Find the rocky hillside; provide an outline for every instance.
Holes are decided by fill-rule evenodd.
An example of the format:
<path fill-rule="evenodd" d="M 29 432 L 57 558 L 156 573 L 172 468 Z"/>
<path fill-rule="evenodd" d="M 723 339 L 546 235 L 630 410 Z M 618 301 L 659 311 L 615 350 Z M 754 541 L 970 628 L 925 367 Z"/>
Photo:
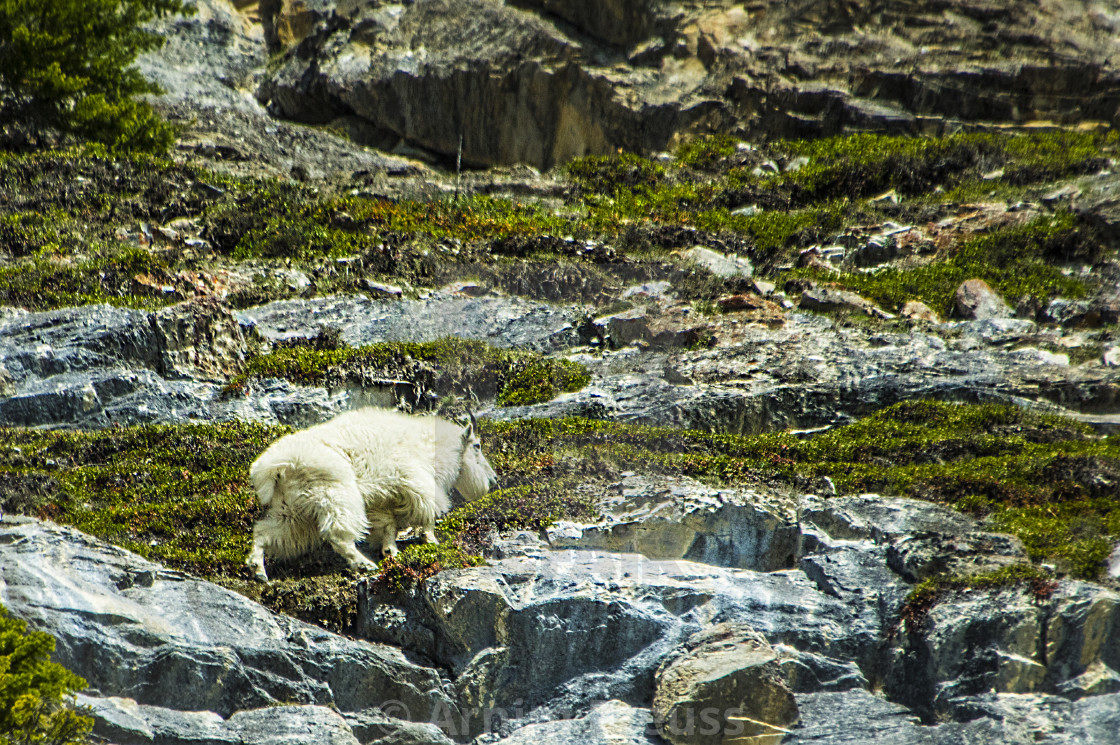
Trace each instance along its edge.
<path fill-rule="evenodd" d="M 57 641 L 53 658 L 88 681 L 77 702 L 94 718 L 94 737 L 110 743 L 842 743 L 1120 743 L 1120 279 L 1116 8 L 1105 2 L 570 2 L 269 0 L 258 5 L 198 0 L 195 15 L 161 22 L 166 47 L 141 59 L 141 69 L 167 89 L 154 105 L 183 128 L 171 157 L 110 156 L 82 146 L 0 156 L 0 605 Z M 356 574 L 328 549 L 299 561 L 270 561 L 267 585 L 244 566 L 257 507 L 246 467 L 276 436 L 365 404 L 482 417 L 483 444 L 503 487 L 443 517 L 438 548 L 404 537 L 400 556 Z"/>

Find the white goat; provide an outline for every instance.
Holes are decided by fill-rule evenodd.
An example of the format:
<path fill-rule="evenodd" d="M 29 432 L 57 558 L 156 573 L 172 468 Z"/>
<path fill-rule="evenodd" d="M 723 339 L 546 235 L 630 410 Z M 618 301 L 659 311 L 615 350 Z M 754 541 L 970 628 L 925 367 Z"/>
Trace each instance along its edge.
<path fill-rule="evenodd" d="M 262 580 L 267 580 L 263 557 L 294 558 L 326 542 L 356 568 L 376 566 L 357 549 L 354 542 L 367 535 L 383 556 L 395 555 L 397 531 L 405 527 L 422 528 L 424 541 L 435 544 L 434 521 L 450 508 L 450 490 L 454 487 L 466 500 L 478 499 L 496 486 L 496 475 L 481 450 L 475 417 L 465 429 L 438 417 L 410 416 L 393 410 L 370 408 L 345 413 L 330 420 L 274 441 L 250 467 L 250 480 L 268 514 L 254 525 L 252 550 L 246 562 Z"/>

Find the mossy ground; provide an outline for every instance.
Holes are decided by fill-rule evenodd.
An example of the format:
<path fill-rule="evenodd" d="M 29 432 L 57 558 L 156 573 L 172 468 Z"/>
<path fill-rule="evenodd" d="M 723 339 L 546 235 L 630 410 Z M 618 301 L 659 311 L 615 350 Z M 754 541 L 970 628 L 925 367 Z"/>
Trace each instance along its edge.
<path fill-rule="evenodd" d="M 144 306 L 169 302 L 175 298 L 139 291 L 126 280 L 135 274 L 207 269 L 253 262 L 303 269 L 314 282 L 302 293 L 358 292 L 362 278 L 433 287 L 456 279 L 481 276 L 495 287 L 543 298 L 607 304 L 616 299 L 605 289 L 654 277 L 683 279 L 672 251 L 700 243 L 747 255 L 762 274 L 773 274 L 805 246 L 825 240 L 847 225 L 929 217 L 965 198 L 1030 200 L 1054 181 L 1099 171 L 1117 151 L 1116 133 L 1047 132 L 1022 135 L 964 134 L 941 138 L 911 138 L 864 134 L 810 141 L 778 141 L 754 148 L 721 136 L 681 145 L 676 158 L 664 163 L 630 154 L 578 159 L 556 174 L 569 185 L 564 197 L 516 200 L 486 195 L 387 197 L 367 193 L 361 185 L 343 181 L 315 186 L 285 180 L 235 177 L 164 159 L 141 157 L 108 159 L 94 151 L 74 150 L 0 157 L 0 243 L 11 262 L 0 278 L 0 301 L 38 309 L 75 303 L 105 301 Z M 1046 297 L 1084 293 L 1086 288 L 1057 269 L 1065 261 L 1090 261 L 1101 242 L 1082 224 L 1062 215 L 991 236 L 959 239 L 925 266 L 832 278 L 891 307 L 913 297 L 943 308 L 948 286 L 969 275 L 987 277 L 1004 292 Z M 187 218 L 207 245 L 190 248 L 156 237 L 151 266 L 137 265 L 132 238 L 121 239 L 121 228 L 136 234 L 140 224 L 162 226 L 178 218 Z M 262 278 L 259 288 L 239 288 L 228 300 L 242 306 L 292 294 L 296 291 Z M 903 205 L 871 203 L 866 199 L 890 188 L 905 196 Z M 1030 250 L 1010 267 L 1002 260 L 1023 240 Z M 103 271 L 107 264 L 120 264 L 118 273 Z"/>
<path fill-rule="evenodd" d="M 550 400 L 560 393 L 577 391 L 589 382 L 590 376 L 582 365 L 567 360 L 547 358 L 533 352 L 497 348 L 478 341 L 448 338 L 433 342 L 386 342 L 354 348 L 339 343 L 322 345 L 317 337 L 306 344 L 285 346 L 247 360 L 244 372 L 229 383 L 227 393 L 239 393 L 256 380 L 274 378 L 285 379 L 301 385 L 335 386 L 347 383 L 361 384 L 378 379 L 405 378 L 417 389 L 415 396 L 418 403 L 433 397 L 453 395 L 496 401 L 501 406 L 534 404 Z"/>
<path fill-rule="evenodd" d="M 1003 406 L 911 402 L 893 406 L 856 423 L 808 438 L 783 433 L 746 437 L 576 419 L 482 422 L 483 446 L 504 488 L 447 514 L 437 527 L 443 545 L 434 548 L 405 541 L 401 555 L 384 565 L 383 586 L 399 591 L 439 569 L 477 564 L 497 533 L 518 529 L 539 530 L 560 517 L 595 519 L 591 485 L 614 482 L 623 471 L 687 475 L 714 483 L 804 489 L 820 476 L 829 475 L 842 493 L 870 491 L 928 499 L 960 508 L 1022 538 L 1031 558 L 1055 563 L 1061 571 L 1088 578 L 1099 577 L 1110 548 L 1120 539 L 1120 503 L 1112 486 L 1120 477 L 1120 440 L 1096 437 L 1075 422 Z M 267 586 L 254 583 L 244 561 L 259 508 L 246 480 L 247 465 L 287 428 L 239 423 L 121 428 L 86 433 L 0 429 L 0 480 L 5 508 L 69 524 L 157 561 L 221 582 L 275 608 L 344 631 L 353 622 L 354 577 L 335 554 L 326 550 L 308 560 L 269 563 L 275 581 Z"/>

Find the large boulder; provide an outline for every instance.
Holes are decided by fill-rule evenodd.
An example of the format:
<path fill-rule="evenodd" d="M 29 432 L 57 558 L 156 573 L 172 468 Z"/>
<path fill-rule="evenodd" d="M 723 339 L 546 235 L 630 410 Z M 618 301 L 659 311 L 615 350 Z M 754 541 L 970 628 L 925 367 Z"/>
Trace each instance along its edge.
<path fill-rule="evenodd" d="M 586 712 L 588 702 L 613 698 L 644 708 L 654 697 L 656 669 L 688 638 L 719 620 L 750 624 L 765 631 L 768 643 L 789 645 L 783 659 L 783 674 L 800 690 L 841 689 L 860 684 L 858 670 L 844 660 L 873 658 L 882 619 L 855 615 L 842 601 L 824 595 L 798 571 L 764 573 L 715 567 L 684 560 L 656 561 L 635 555 L 586 550 L 553 551 L 531 541 L 502 549 L 503 558 L 486 567 L 441 572 L 404 599 L 366 588 L 360 591 L 357 633 L 371 639 L 402 645 L 407 650 L 422 654 L 453 672 L 463 712 L 518 711 L 531 721 Z M 481 715 L 469 721 L 472 736 L 486 730 L 488 722 Z"/>
<path fill-rule="evenodd" d="M 1071 698 L 1120 692 L 1120 596 L 1101 587 L 1081 582 L 1063 581 L 1047 586 L 1013 585 L 996 591 L 981 589 L 952 592 L 930 610 L 924 623 L 912 624 L 892 654 L 886 671 L 885 686 L 890 696 L 930 717 L 953 710 L 955 700 L 988 692 L 1058 694 Z"/>
<path fill-rule="evenodd" d="M 793 694 L 786 685 L 781 672 L 782 654 L 769 645 L 763 637 L 748 627 L 735 624 L 718 624 L 690 638 L 658 669 L 652 711 L 660 734 L 675 745 L 718 745 L 730 739 L 778 736 L 772 742 L 778 742 L 798 720 L 798 710 Z"/>

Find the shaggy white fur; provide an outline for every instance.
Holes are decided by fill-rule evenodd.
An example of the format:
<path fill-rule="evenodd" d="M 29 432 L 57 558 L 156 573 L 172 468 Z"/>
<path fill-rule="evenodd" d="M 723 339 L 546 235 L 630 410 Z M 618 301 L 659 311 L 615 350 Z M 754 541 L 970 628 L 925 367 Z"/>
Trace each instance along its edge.
<path fill-rule="evenodd" d="M 415 417 L 391 410 L 370 408 L 345 413 L 332 420 L 278 439 L 250 466 L 250 478 L 262 506 L 269 508 L 264 518 L 254 525 L 253 548 L 246 562 L 265 581 L 264 557 L 293 558 L 327 542 L 354 567 L 376 566 L 353 545 L 368 533 L 371 543 L 380 547 L 382 556 L 395 554 L 397 532 L 404 527 L 422 528 L 425 542 L 436 543 L 434 521 L 450 508 L 450 492 L 453 487 L 468 500 L 478 499 L 496 485 L 496 475 L 483 454 L 474 417 L 465 429 L 438 417 Z"/>

